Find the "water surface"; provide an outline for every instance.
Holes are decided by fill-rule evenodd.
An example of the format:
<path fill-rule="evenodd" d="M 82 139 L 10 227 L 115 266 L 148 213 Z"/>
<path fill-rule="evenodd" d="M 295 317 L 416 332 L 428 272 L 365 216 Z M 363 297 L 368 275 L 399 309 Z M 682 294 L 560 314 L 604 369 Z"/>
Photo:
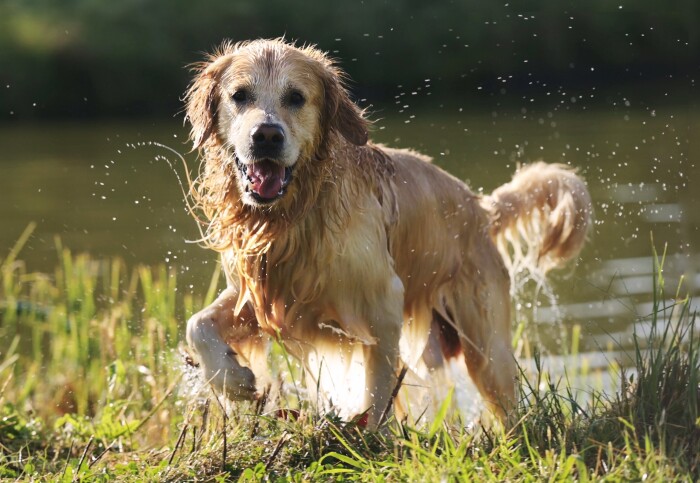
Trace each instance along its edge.
<path fill-rule="evenodd" d="M 541 159 L 577 166 L 588 183 L 594 199 L 596 218 L 590 241 L 575 266 L 553 278 L 558 305 L 542 294 L 537 300 L 525 297 L 518 303 L 524 318 L 536 320 L 541 342 L 548 351 L 561 356 L 561 365 L 568 364 L 562 344 L 574 323 L 581 326 L 580 350 L 589 353 L 591 365 L 604 367 L 631 346 L 633 326 L 643 330 L 645 317 L 651 312 L 652 268 L 652 233 L 655 247 L 670 253 L 664 271 L 671 289 L 683 274 L 687 291 L 695 294 L 700 286 L 700 233 L 698 145 L 700 114 L 691 108 L 578 110 L 470 112 L 459 106 L 442 106 L 431 111 L 376 111 L 373 140 L 394 146 L 410 147 L 434 157 L 434 162 L 470 184 L 475 191 L 489 192 L 509 179 L 518 163 Z M 197 169 L 196 155 L 189 153 L 185 128 L 171 120 L 144 122 L 55 123 L 0 126 L 0 220 L 0 256 L 4 256 L 30 221 L 38 223 L 36 230 L 20 255 L 31 270 L 52 271 L 57 261 L 55 236 L 74 251 L 86 251 L 96 257 L 123 257 L 130 265 L 163 263 L 177 267 L 184 284 L 199 292 L 205 291 L 217 257 L 196 244 L 198 228 L 186 208 L 180 184 L 184 169 L 178 157 L 153 143 L 164 144 L 185 155 L 192 173 Z"/>

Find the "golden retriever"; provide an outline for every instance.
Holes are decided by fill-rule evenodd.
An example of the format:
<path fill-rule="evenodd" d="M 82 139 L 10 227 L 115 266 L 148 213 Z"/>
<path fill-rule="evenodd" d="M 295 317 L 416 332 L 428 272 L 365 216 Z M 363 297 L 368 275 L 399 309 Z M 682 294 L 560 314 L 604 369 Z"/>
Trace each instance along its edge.
<path fill-rule="evenodd" d="M 393 149 L 368 142 L 368 120 L 348 96 L 340 69 L 322 52 L 313 47 L 298 47 L 278 39 L 225 44 L 196 69 L 196 76 L 186 95 L 186 116 L 191 124 L 191 138 L 204 163 L 193 187 L 194 199 L 206 218 L 204 241 L 221 255 L 228 285 L 215 302 L 188 320 L 186 338 L 208 381 L 232 400 L 256 399 L 264 380 L 268 382 L 267 347 L 272 336 L 303 365 L 309 399 L 349 417 L 366 411 L 369 428 L 380 424 L 403 365 L 426 379 L 453 357 L 463 356 L 470 375 L 485 400 L 502 420 L 516 400 L 516 363 L 511 349 L 510 273 L 526 266 L 544 272 L 579 254 L 592 216 L 590 198 L 583 181 L 568 166 L 539 163 L 519 169 L 512 181 L 485 198 L 474 194 L 464 183 L 432 164 L 428 158 L 410 150 Z"/>

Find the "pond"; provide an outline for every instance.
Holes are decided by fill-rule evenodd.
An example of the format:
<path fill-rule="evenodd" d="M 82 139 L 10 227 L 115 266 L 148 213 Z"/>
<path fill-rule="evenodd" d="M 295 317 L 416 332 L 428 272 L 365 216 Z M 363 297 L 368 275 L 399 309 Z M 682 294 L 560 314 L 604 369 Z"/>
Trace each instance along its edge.
<path fill-rule="evenodd" d="M 645 331 L 645 317 L 652 312 L 653 271 L 652 244 L 659 251 L 668 250 L 664 271 L 670 301 L 682 275 L 685 291 L 695 294 L 700 290 L 700 227 L 699 149 L 696 137 L 700 130 L 700 112 L 682 106 L 637 110 L 624 105 L 613 109 L 530 111 L 526 109 L 472 112 L 457 103 L 430 110 L 375 112 L 373 140 L 397 147 L 410 147 L 434 157 L 434 162 L 470 184 L 475 191 L 489 192 L 509 179 L 518 164 L 541 159 L 551 162 L 565 162 L 578 167 L 589 185 L 595 203 L 595 221 L 589 241 L 576 265 L 554 277 L 552 285 L 556 298 L 523 294 L 517 302 L 520 317 L 535 322 L 534 329 L 553 366 L 568 367 L 581 359 L 567 354 L 571 333 L 582 332 L 577 351 L 585 354 L 587 367 L 604 371 L 614 359 L 627 364 L 624 354 L 632 345 L 634 328 Z M 186 289 L 202 293 L 207 288 L 217 257 L 197 244 L 198 233 L 195 221 L 187 211 L 183 195 L 184 170 L 180 158 L 158 143 L 185 155 L 191 171 L 196 172 L 196 156 L 189 152 L 185 127 L 172 120 L 142 122 L 51 123 L 0 126 L 0 192 L 4 201 L 0 205 L 0 257 L 5 255 L 31 221 L 37 226 L 20 255 L 30 270 L 51 272 L 57 262 L 55 237 L 75 252 L 87 251 L 95 257 L 122 257 L 129 265 L 163 263 L 176 267 Z"/>

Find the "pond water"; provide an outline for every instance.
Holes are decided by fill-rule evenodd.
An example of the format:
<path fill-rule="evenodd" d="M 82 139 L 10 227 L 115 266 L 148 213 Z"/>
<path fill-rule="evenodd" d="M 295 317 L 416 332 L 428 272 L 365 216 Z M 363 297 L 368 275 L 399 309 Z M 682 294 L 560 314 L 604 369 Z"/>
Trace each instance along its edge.
<path fill-rule="evenodd" d="M 680 106 L 652 110 L 627 108 L 579 110 L 471 112 L 456 105 L 430 111 L 376 112 L 373 139 L 396 147 L 411 147 L 434 157 L 436 163 L 470 184 L 473 189 L 488 192 L 509 179 L 518 163 L 541 159 L 575 165 L 586 179 L 594 199 L 596 219 L 589 242 L 575 267 L 554 277 L 555 305 L 544 295 L 534 299 L 524 296 L 518 303 L 526 317 L 534 320 L 542 343 L 556 365 L 567 366 L 572 362 L 562 348 L 562 334 L 570 334 L 577 323 L 581 330 L 580 351 L 586 353 L 589 368 L 605 368 L 632 346 L 633 326 L 644 331 L 645 317 L 651 313 L 652 271 L 652 241 L 659 252 L 667 245 L 668 259 L 665 266 L 669 299 L 674 295 L 677 281 L 683 275 L 685 290 L 696 294 L 700 287 L 700 219 L 699 156 L 700 111 Z M 141 122 L 56 123 L 0 126 L 0 220 L 0 257 L 4 256 L 30 222 L 38 225 L 20 255 L 31 270 L 52 271 L 57 261 L 54 238 L 58 234 L 64 246 L 100 257 L 122 257 L 131 265 L 164 263 L 177 267 L 184 285 L 200 293 L 207 288 L 217 257 L 191 241 L 198 239 L 196 224 L 186 209 L 180 184 L 184 169 L 178 156 L 152 143 L 161 143 L 185 155 L 191 171 L 196 171 L 196 160 L 187 143 L 185 128 L 172 120 Z"/>

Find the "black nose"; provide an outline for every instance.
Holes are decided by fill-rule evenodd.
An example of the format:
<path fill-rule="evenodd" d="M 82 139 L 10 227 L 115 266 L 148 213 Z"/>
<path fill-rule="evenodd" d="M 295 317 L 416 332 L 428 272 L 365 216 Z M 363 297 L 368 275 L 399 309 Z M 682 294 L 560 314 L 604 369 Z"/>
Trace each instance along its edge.
<path fill-rule="evenodd" d="M 254 147 L 257 148 L 280 148 L 284 141 L 284 134 L 282 127 L 276 124 L 269 124 L 261 124 L 257 126 L 252 130 L 251 135 Z"/>

